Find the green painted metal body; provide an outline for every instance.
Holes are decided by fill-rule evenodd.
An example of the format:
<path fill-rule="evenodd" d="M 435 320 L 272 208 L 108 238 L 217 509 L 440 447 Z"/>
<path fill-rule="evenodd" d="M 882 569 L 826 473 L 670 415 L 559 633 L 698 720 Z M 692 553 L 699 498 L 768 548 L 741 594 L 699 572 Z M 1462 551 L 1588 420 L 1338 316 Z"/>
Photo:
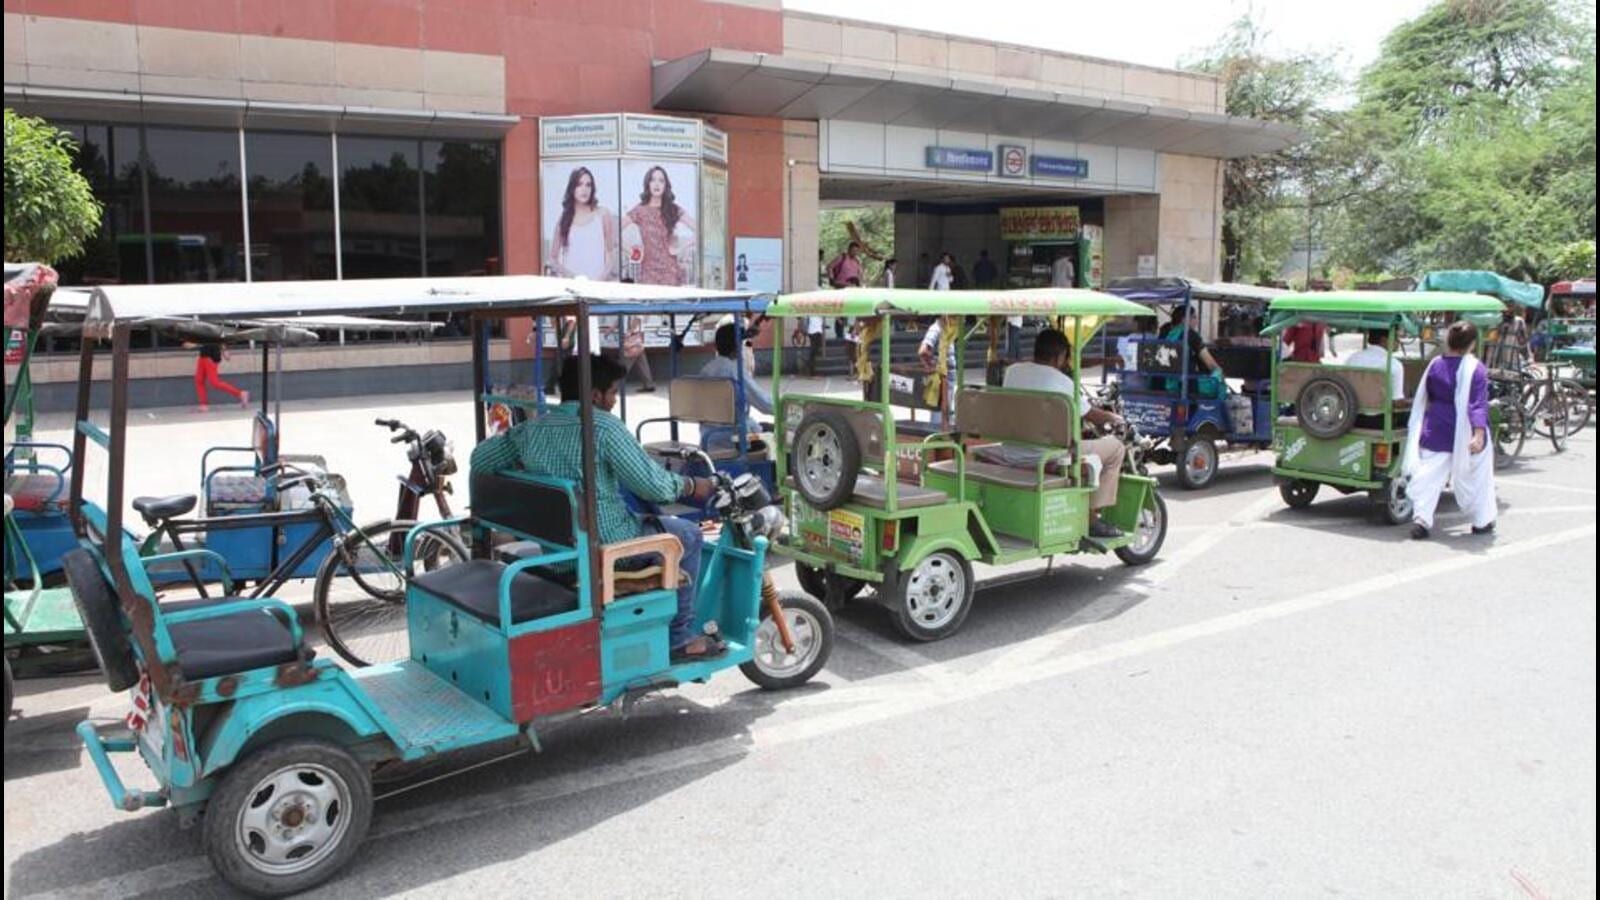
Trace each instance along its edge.
<path fill-rule="evenodd" d="M 778 471 L 786 474 L 793 419 L 800 408 L 826 407 L 875 415 L 883 431 L 883 455 L 862 460 L 863 473 L 882 480 L 886 497 L 882 506 L 850 501 L 831 511 L 814 510 L 786 477 L 780 489 L 790 521 L 790 533 L 773 544 L 773 553 L 825 570 L 876 584 L 910 570 L 936 551 L 949 550 L 970 561 L 1005 564 L 1061 554 L 1108 551 L 1131 543 L 1140 508 L 1154 503 L 1155 479 L 1121 473 L 1105 473 L 1103 477 L 1120 477 L 1118 503 L 1102 515 L 1126 533 L 1121 539 L 1088 541 L 1091 488 L 1028 489 L 982 482 L 965 477 L 964 449 L 952 434 L 916 441 L 898 441 L 891 395 L 890 339 L 894 317 L 922 315 L 1058 315 L 1074 319 L 1074 370 L 1079 370 L 1079 349 L 1105 316 L 1145 314 L 1145 307 L 1093 291 L 938 292 L 872 289 L 850 289 L 781 297 L 768 311 L 776 318 L 828 314 L 879 319 L 878 374 L 879 398 L 869 401 L 783 392 L 782 346 L 774 347 L 775 446 Z M 925 456 L 936 451 L 951 451 L 957 461 L 955 474 L 922 467 L 920 486 L 940 491 L 948 498 L 934 505 L 902 507 L 896 462 L 901 455 Z M 1040 447 L 1045 453 L 1036 466 L 1041 486 L 1048 466 L 1064 460 L 1075 469 L 1082 461 L 1076 449 Z M 1071 424 L 1074 448 L 1081 446 L 1081 423 L 1073 413 Z M 965 360 L 966 333 L 956 341 L 955 359 Z M 958 392 L 964 383 L 964 366 L 951 373 Z"/>

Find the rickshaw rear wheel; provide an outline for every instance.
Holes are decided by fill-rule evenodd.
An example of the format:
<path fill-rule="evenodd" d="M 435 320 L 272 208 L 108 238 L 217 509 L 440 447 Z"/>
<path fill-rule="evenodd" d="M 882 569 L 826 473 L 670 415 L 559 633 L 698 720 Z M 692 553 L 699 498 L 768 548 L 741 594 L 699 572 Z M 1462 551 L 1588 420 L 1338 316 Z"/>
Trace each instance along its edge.
<path fill-rule="evenodd" d="M 1371 498 L 1384 522 L 1390 525 L 1402 525 L 1412 521 L 1413 513 L 1413 501 L 1406 493 L 1403 479 L 1391 478 L 1386 482 L 1384 487 L 1371 492 Z"/>
<path fill-rule="evenodd" d="M 975 587 L 972 568 L 966 559 L 952 551 L 940 550 L 932 553 L 910 570 L 897 572 L 892 582 L 892 610 L 897 628 L 910 639 L 921 642 L 937 641 L 953 634 L 961 627 L 970 611 Z"/>
<path fill-rule="evenodd" d="M 325 881 L 349 863 L 367 834 L 373 807 L 373 793 L 369 771 L 342 747 L 324 740 L 290 739 L 263 746 L 232 767 L 208 802 L 203 821 L 203 836 L 207 854 L 218 873 L 232 886 L 256 896 L 279 896 L 301 892 Z"/>
<path fill-rule="evenodd" d="M 1293 479 L 1279 484 L 1280 495 L 1286 504 L 1292 509 L 1303 509 L 1310 506 L 1318 494 L 1320 487 L 1320 483 L 1301 479 Z"/>
<path fill-rule="evenodd" d="M 799 686 L 809 681 L 826 663 L 831 654 L 834 628 L 832 616 L 819 600 L 799 592 L 789 591 L 782 594 L 779 600 L 795 649 L 792 654 L 785 649 L 769 610 L 763 604 L 761 621 L 754 636 L 752 660 L 741 665 L 740 670 L 754 683 L 765 690 L 780 690 Z"/>
<path fill-rule="evenodd" d="M 853 494 L 861 465 L 861 452 L 855 433 L 846 417 L 833 410 L 821 409 L 808 412 L 798 426 L 788 460 L 797 489 L 808 504 L 821 511 L 829 511 L 845 504 Z"/>
<path fill-rule="evenodd" d="M 1184 442 L 1175 452 L 1175 459 L 1177 480 L 1182 487 L 1189 490 L 1196 490 L 1205 488 L 1213 481 L 1217 473 L 1219 464 L 1218 450 L 1215 441 L 1207 437 L 1197 436 Z"/>
<path fill-rule="evenodd" d="M 139 682 L 139 671 L 132 647 L 121 623 L 120 606 L 116 593 L 91 553 L 80 546 L 62 555 L 62 565 L 89 643 L 110 690 L 117 692 L 131 688 Z"/>
<path fill-rule="evenodd" d="M 1130 566 L 1143 565 L 1153 561 L 1161 549 L 1167 532 L 1168 520 L 1167 508 L 1160 494 L 1152 490 L 1150 495 L 1154 502 L 1141 508 L 1134 530 L 1134 542 L 1115 548 L 1114 552 L 1123 563 Z"/>

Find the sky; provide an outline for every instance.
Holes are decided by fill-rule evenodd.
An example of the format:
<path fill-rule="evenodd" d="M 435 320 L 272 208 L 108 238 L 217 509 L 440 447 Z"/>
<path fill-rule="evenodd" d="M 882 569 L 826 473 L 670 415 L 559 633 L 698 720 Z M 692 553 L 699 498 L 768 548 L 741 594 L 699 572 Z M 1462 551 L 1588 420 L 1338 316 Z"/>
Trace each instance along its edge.
<path fill-rule="evenodd" d="M 1091 3 L 1062 0 L 1005 0 L 991 4 L 965 0 L 783 0 L 786 9 L 861 19 L 1168 68 L 1213 43 L 1229 24 L 1253 8 L 1269 33 L 1267 48 L 1274 50 L 1311 50 L 1336 53 L 1342 68 L 1350 77 L 1375 58 L 1381 41 L 1393 27 L 1415 16 L 1430 4 L 1427 0 L 1342 0 L 1337 4 L 1305 0 L 1137 0 Z"/>

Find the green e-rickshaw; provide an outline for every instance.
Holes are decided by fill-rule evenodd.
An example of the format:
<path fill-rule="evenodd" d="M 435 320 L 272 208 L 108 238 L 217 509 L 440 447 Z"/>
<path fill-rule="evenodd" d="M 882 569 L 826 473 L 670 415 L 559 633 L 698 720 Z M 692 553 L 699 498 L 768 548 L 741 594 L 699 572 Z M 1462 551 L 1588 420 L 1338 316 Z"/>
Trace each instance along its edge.
<path fill-rule="evenodd" d="M 966 318 L 987 317 L 994 328 L 1012 314 L 1050 317 L 1071 340 L 1075 373 L 1083 345 L 1108 317 L 1144 315 L 1145 307 L 1107 294 L 1077 288 L 955 292 L 853 288 L 785 296 L 767 310 L 770 317 L 839 316 L 861 320 L 857 358 L 859 376 L 872 387 L 862 399 L 785 392 L 781 374 L 775 374 L 777 465 L 790 528 L 774 545 L 774 552 L 795 560 L 802 587 L 835 605 L 872 584 L 902 633 L 919 642 L 941 639 L 958 631 L 969 613 L 975 586 L 972 562 L 998 565 L 1084 552 L 1114 552 L 1129 565 L 1153 560 L 1164 539 L 1168 519 L 1154 479 L 1141 473 L 1140 438 L 1129 429 L 1121 438 L 1133 445 L 1120 471 L 1099 472 L 1082 451 L 1081 396 L 967 384 L 953 359 L 965 359 Z M 909 317 L 934 318 L 940 323 L 936 365 L 916 383 L 890 365 L 892 324 Z M 929 406 L 954 408 L 954 418 L 938 432 L 906 439 L 894 413 L 896 397 L 918 389 L 930 395 Z M 1118 499 L 1100 517 L 1123 533 L 1115 538 L 1091 538 L 1091 496 L 1102 478 L 1118 478 Z M 1026 449 L 1027 464 L 1008 462 L 1001 446 Z M 902 460 L 912 454 L 923 464 L 907 469 Z"/>
<path fill-rule="evenodd" d="M 1402 396 L 1413 396 L 1435 346 L 1422 340 L 1418 356 L 1402 355 L 1400 338 L 1419 334 L 1418 318 L 1431 314 L 1500 314 L 1501 301 L 1478 293 L 1349 291 L 1288 294 L 1271 301 L 1266 334 L 1275 335 L 1300 322 L 1324 323 L 1331 332 L 1387 333 L 1384 369 L 1345 365 L 1335 362 L 1304 363 L 1273 358 L 1272 404 L 1278 415 L 1273 429 L 1274 475 L 1285 503 L 1294 508 L 1309 507 L 1324 484 L 1344 494 L 1367 492 L 1381 517 L 1391 525 L 1409 522 L 1413 511 L 1401 477 L 1409 406 L 1407 400 L 1395 400 L 1391 365 L 1398 360 L 1403 373 Z"/>

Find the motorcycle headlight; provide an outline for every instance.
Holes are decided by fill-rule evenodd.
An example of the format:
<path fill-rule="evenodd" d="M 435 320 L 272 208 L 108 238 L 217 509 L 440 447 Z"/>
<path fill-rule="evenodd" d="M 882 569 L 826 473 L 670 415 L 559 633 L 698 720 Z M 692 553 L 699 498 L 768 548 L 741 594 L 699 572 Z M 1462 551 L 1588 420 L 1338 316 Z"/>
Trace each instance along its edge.
<path fill-rule="evenodd" d="M 775 505 L 767 505 L 753 513 L 750 520 L 750 527 L 753 534 L 774 540 L 785 531 L 786 518 L 781 508 Z"/>
<path fill-rule="evenodd" d="M 737 477 L 733 483 L 733 490 L 743 508 L 748 509 L 758 509 L 771 505 L 772 499 L 763 482 L 756 476 L 748 472 Z"/>

